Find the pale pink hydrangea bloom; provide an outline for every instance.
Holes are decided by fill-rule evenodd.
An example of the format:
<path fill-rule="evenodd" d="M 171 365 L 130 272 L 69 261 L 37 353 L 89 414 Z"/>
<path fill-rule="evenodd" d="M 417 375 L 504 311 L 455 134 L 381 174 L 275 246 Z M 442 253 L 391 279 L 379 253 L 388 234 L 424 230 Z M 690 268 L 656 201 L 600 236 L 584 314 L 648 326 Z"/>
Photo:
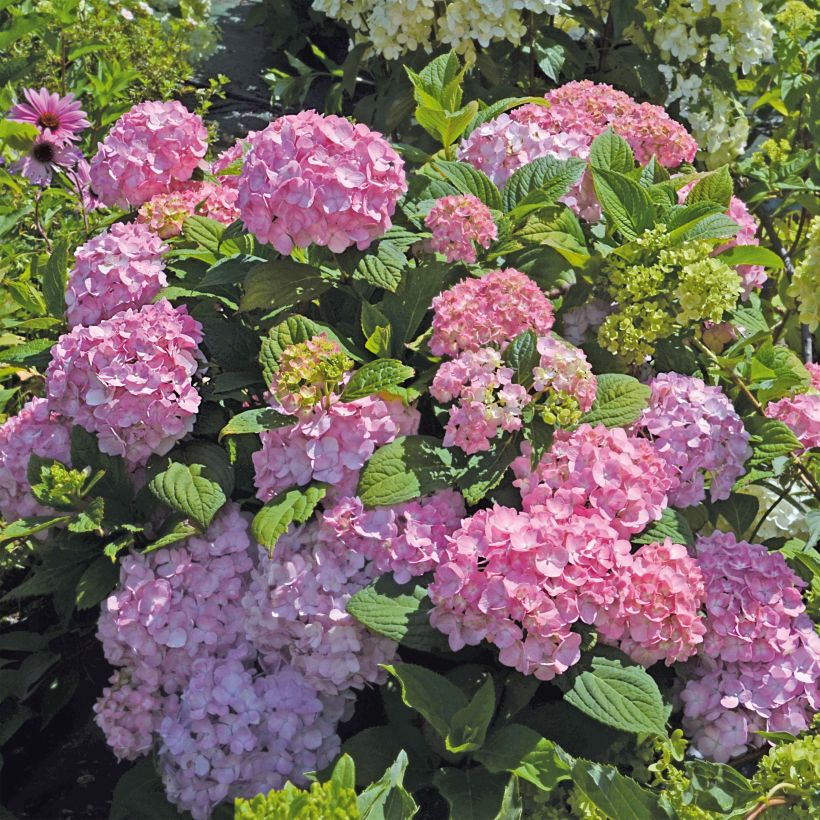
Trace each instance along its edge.
<path fill-rule="evenodd" d="M 534 512 L 543 509 L 562 520 L 574 515 L 603 517 L 623 538 L 639 532 L 650 523 L 658 519 L 667 505 L 667 495 L 674 482 L 664 461 L 649 441 L 629 435 L 624 429 L 583 424 L 571 432 L 557 430 L 551 448 L 532 471 L 529 444 L 522 445 L 522 455 L 511 464 L 516 477 L 515 484 L 521 492 L 524 511 Z"/>
<path fill-rule="evenodd" d="M 178 235 L 182 232 L 185 220 L 194 215 L 204 216 L 228 225 L 239 219 L 239 211 L 237 205 L 238 193 L 236 188 L 211 181 L 188 181 L 175 183 L 170 191 L 158 194 L 143 204 L 139 210 L 137 221 L 145 224 L 161 238 L 166 239 Z"/>
<path fill-rule="evenodd" d="M 244 620 L 247 637 L 267 665 L 275 667 L 282 658 L 305 675 L 306 680 L 320 692 L 333 695 L 350 688 L 361 688 L 369 683 L 382 683 L 386 675 L 380 664 L 389 663 L 395 653 L 396 643 L 369 630 L 345 610 L 351 596 L 371 583 L 379 575 L 374 566 L 366 562 L 365 556 L 348 548 L 336 535 L 333 526 L 325 526 L 321 519 L 293 529 L 278 539 L 273 556 L 260 546 L 258 563 L 243 601 L 245 609 Z"/>
<path fill-rule="evenodd" d="M 32 398 L 24 405 L 16 416 L 9 417 L 0 427 L 0 517 L 9 523 L 21 518 L 39 515 L 48 515 L 55 512 L 36 501 L 31 494 L 27 473 L 29 460 L 33 455 L 70 464 L 70 425 L 55 413 L 49 411 L 47 400 L 40 398 Z"/>
<path fill-rule="evenodd" d="M 53 349 L 46 375 L 49 408 L 97 435 L 100 449 L 106 453 L 123 457 L 131 467 L 144 465 L 152 454 L 165 454 L 192 429 L 201 399 L 191 381 L 201 365 L 202 355 L 197 346 L 203 339 L 201 324 L 188 315 L 185 305 L 174 309 L 166 299 L 137 310 L 126 310 L 91 327 L 78 326 L 61 337 Z"/>
<path fill-rule="evenodd" d="M 379 573 L 392 572 L 396 583 L 403 584 L 436 568 L 448 536 L 458 528 L 465 513 L 464 503 L 460 494 L 452 490 L 444 490 L 419 499 L 390 507 L 365 508 L 358 497 L 345 497 L 322 515 L 324 524 L 333 528 L 336 537 L 349 548 L 371 560 Z"/>
<path fill-rule="evenodd" d="M 470 264 L 476 263 L 476 244 L 486 249 L 497 239 L 498 231 L 490 210 L 480 199 L 472 195 L 452 195 L 437 200 L 425 219 L 425 226 L 432 231 L 431 247 L 435 252 L 443 254 L 448 262 L 460 261 Z"/>
<path fill-rule="evenodd" d="M 820 363 L 807 363 L 805 366 L 810 375 L 812 388 L 820 393 Z"/>
<path fill-rule="evenodd" d="M 563 337 L 572 344 L 577 346 L 583 344 L 587 337 L 588 332 L 597 330 L 613 309 L 611 304 L 602 299 L 595 298 L 589 300 L 582 305 L 570 308 L 561 312 L 562 332 Z"/>
<path fill-rule="evenodd" d="M 570 628 L 578 620 L 592 625 L 602 608 L 613 605 L 617 597 L 619 569 L 630 561 L 630 545 L 599 516 L 559 521 L 544 510 L 528 514 L 497 505 L 465 519 L 441 557 L 428 593 L 434 605 L 430 618 L 432 625 L 447 635 L 452 651 L 487 640 L 499 647 L 501 663 L 542 680 L 552 680 L 579 660 L 581 635 Z"/>
<path fill-rule="evenodd" d="M 565 395 L 576 400 L 580 410 L 585 412 L 591 409 L 597 393 L 597 380 L 583 351 L 554 336 L 540 336 L 537 341 L 537 351 L 540 357 L 539 363 L 533 370 L 534 383 L 533 387 L 536 392 L 548 391 Z"/>
<path fill-rule="evenodd" d="M 623 569 L 621 593 L 613 605 L 602 611 L 596 623 L 598 634 L 607 643 L 614 644 L 638 663 L 648 666 L 663 660 L 667 666 L 685 660 L 695 654 L 706 630 L 699 612 L 704 600 L 703 577 L 695 559 L 688 554 L 686 547 L 673 543 L 668 537 L 664 542 L 644 545 L 633 554 L 631 563 Z"/>
<path fill-rule="evenodd" d="M 432 306 L 434 314 L 432 322 L 433 332 L 429 342 L 430 351 L 437 356 L 456 356 L 460 351 L 474 350 L 494 344 L 503 348 L 521 332 L 530 329 L 543 336 L 550 330 L 554 321 L 552 304 L 533 280 L 513 268 L 490 271 L 480 278 L 465 279 L 433 299 Z"/>
<path fill-rule="evenodd" d="M 710 479 L 709 495 L 712 501 L 727 499 L 735 483 L 745 470 L 745 462 L 752 454 L 748 433 L 730 401 L 718 387 L 706 385 L 700 378 L 671 373 L 657 375 L 650 383 L 651 395 L 649 404 L 634 427 L 635 433 L 647 435 L 666 463 L 677 484 L 669 490 L 670 503 L 678 508 L 698 504 L 706 498 L 705 479 Z"/>
<path fill-rule="evenodd" d="M 94 705 L 95 721 L 105 735 L 108 744 L 119 761 L 132 760 L 146 754 L 152 749 L 154 733 L 158 715 L 162 706 L 162 700 L 158 693 L 142 683 L 133 683 L 127 670 L 119 669 L 110 678 L 110 686 L 104 689 L 102 695 Z"/>
<path fill-rule="evenodd" d="M 430 387 L 430 394 L 439 402 L 455 402 L 450 409 L 443 442 L 446 447 L 455 446 L 470 454 L 489 449 L 499 430 L 510 432 L 520 429 L 522 425 L 521 411 L 532 400 L 526 389 L 513 381 L 514 370 L 503 364 L 501 352 L 492 348 L 483 348 L 475 351 L 467 350 L 451 361 L 446 361 L 440 366 Z"/>
<path fill-rule="evenodd" d="M 289 254 L 293 248 L 319 244 L 338 254 L 353 245 L 363 250 L 390 228 L 397 201 L 407 189 L 402 159 L 379 133 L 335 115 L 322 116 L 313 111 L 306 111 L 282 117 L 249 139 L 250 149 L 245 156 L 238 189 L 241 218 L 251 233 L 283 254 Z"/>
<path fill-rule="evenodd" d="M 95 325 L 123 310 L 141 307 L 151 301 L 167 283 L 162 255 L 169 249 L 148 227 L 135 223 L 114 223 L 111 227 L 79 247 L 75 253 L 75 264 L 69 273 L 66 291 L 66 318 L 70 328 L 79 325 Z"/>
<path fill-rule="evenodd" d="M 420 414 L 414 408 L 406 407 L 398 400 L 384 400 L 374 395 L 352 402 L 331 401 L 330 406 L 318 405 L 300 414 L 292 426 L 261 432 L 262 447 L 252 455 L 258 499 L 268 501 L 280 492 L 295 486 L 302 486 L 313 480 L 329 483 L 336 498 L 355 494 L 358 472 L 378 446 L 391 442 L 398 436 L 416 433 Z"/>
<path fill-rule="evenodd" d="M 134 106 L 116 121 L 106 137 L 98 146 L 98 153 L 91 159 L 90 176 L 93 190 L 105 205 L 125 208 L 138 207 L 156 195 L 168 192 L 175 181 L 184 181 L 190 179 L 195 169 L 200 166 L 207 150 L 207 130 L 200 116 L 190 113 L 179 101 L 147 101 Z"/>
<path fill-rule="evenodd" d="M 785 397 L 775 402 L 770 402 L 765 409 L 766 416 L 781 421 L 788 426 L 806 449 L 820 447 L 820 387 L 814 387 L 808 392 Z"/>
<path fill-rule="evenodd" d="M 705 581 L 706 631 L 698 662 L 684 672 L 685 685 L 680 697 L 684 705 L 684 727 L 701 753 L 722 762 L 761 742 L 750 732 L 760 729 L 789 732 L 795 735 L 809 726 L 813 714 L 820 709 L 820 641 L 799 592 L 805 583 L 789 569 L 782 554 L 768 551 L 764 546 L 740 541 L 731 533 L 715 532 L 707 537 L 699 537 L 695 549 Z"/>

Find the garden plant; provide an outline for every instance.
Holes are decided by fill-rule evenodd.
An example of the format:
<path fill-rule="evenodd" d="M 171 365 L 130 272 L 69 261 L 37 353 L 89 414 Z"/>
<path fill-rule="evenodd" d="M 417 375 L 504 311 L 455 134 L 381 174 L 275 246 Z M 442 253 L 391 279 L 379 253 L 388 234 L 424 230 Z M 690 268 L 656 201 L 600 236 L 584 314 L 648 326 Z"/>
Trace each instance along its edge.
<path fill-rule="evenodd" d="M 251 23 L 284 14 L 271 59 L 269 125 L 226 142 L 209 110 L 228 79 L 189 82 L 218 37 L 205 4 L 78 3 L 0 2 L 0 288 L 0 739 L 3 745 L 0 817 L 50 817 L 430 820 L 808 818 L 820 811 L 820 243 L 816 3 L 733 0 L 574 2 L 273 2 L 259 4 Z M 80 810 L 16 794 L 13 779 L 53 742 L 105 760 L 91 775 L 103 797 Z"/>

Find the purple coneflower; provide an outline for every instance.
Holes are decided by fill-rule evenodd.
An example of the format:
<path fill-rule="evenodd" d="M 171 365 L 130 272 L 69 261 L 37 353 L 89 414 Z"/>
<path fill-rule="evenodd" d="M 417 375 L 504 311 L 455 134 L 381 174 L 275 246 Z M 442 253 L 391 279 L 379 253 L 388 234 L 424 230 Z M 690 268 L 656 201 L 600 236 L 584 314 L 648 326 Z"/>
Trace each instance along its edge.
<path fill-rule="evenodd" d="M 29 179 L 32 183 L 44 186 L 49 184 L 55 167 L 67 168 L 75 164 L 82 156 L 75 146 L 70 143 L 62 144 L 49 136 L 42 134 L 35 139 L 27 153 L 11 165 L 9 170 L 13 173 L 17 173 Z"/>
<path fill-rule="evenodd" d="M 9 113 L 9 118 L 15 121 L 29 123 L 38 127 L 44 135 L 48 135 L 54 142 L 62 142 L 77 139 L 80 132 L 90 125 L 79 101 L 70 93 L 62 97 L 56 93 L 50 93 L 42 87 L 39 92 L 32 89 L 25 89 L 23 93 L 28 102 L 18 104 L 12 107 Z"/>

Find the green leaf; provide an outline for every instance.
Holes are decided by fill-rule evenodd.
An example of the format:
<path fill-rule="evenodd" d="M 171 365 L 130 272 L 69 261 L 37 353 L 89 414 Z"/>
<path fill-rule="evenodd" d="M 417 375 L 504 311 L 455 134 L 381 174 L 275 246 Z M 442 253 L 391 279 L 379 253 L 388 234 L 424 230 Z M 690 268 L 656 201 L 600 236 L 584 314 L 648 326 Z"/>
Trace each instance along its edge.
<path fill-rule="evenodd" d="M 506 365 L 514 370 L 514 382 L 525 387 L 530 387 L 533 383 L 533 368 L 539 365 L 540 355 L 537 350 L 537 335 L 531 330 L 526 330 L 513 339 L 504 353 L 504 360 Z"/>
<path fill-rule="evenodd" d="M 494 714 L 496 702 L 495 697 L 495 689 L 492 678 L 488 675 L 468 704 L 453 715 L 445 742 L 446 749 L 452 753 L 458 753 L 480 749 L 484 742 L 487 730 Z"/>
<path fill-rule="evenodd" d="M 504 774 L 491 774 L 479 768 L 465 769 L 445 768 L 440 770 L 434 775 L 433 783 L 449 803 L 451 820 L 496 820 L 503 802 L 509 777 Z"/>
<path fill-rule="evenodd" d="M 220 441 L 226 435 L 258 433 L 264 431 L 292 425 L 296 422 L 296 418 L 279 413 L 270 408 L 256 408 L 235 415 L 220 431 L 218 437 Z"/>
<path fill-rule="evenodd" d="M 347 611 L 368 629 L 410 648 L 425 651 L 434 651 L 448 648 L 447 639 L 429 624 L 429 612 L 431 607 L 426 588 L 413 582 L 399 586 L 390 574 L 386 574 L 352 596 L 347 604 Z"/>
<path fill-rule="evenodd" d="M 383 391 L 390 392 L 415 374 L 413 368 L 403 364 L 395 359 L 378 359 L 364 365 L 355 372 L 342 393 L 341 400 L 347 402 L 356 400 Z"/>
<path fill-rule="evenodd" d="M 96 606 L 114 589 L 119 577 L 119 568 L 116 562 L 105 556 L 101 556 L 90 564 L 78 581 L 76 589 L 76 604 L 78 609 L 88 609 Z"/>
<path fill-rule="evenodd" d="M 556 84 L 558 81 L 561 69 L 566 59 L 566 52 L 564 47 L 558 44 L 544 45 L 535 40 L 532 45 L 537 64 L 544 74 Z"/>
<path fill-rule="evenodd" d="M 397 679 L 401 687 L 403 703 L 419 712 L 443 739 L 448 736 L 453 717 L 468 705 L 467 698 L 460 689 L 443 676 L 425 667 L 407 663 L 397 663 L 383 666 L 391 676 Z"/>
<path fill-rule="evenodd" d="M 767 342 L 759 348 L 752 360 L 749 375 L 749 386 L 756 391 L 758 400 L 763 404 L 779 399 L 790 392 L 801 392 L 808 389 L 811 383 L 811 377 L 799 357 L 789 348 Z"/>
<path fill-rule="evenodd" d="M 197 215 L 186 218 L 183 227 L 183 236 L 203 248 L 215 254 L 219 252 L 219 245 L 227 227 L 222 223 L 207 217 Z"/>
<path fill-rule="evenodd" d="M 729 167 L 725 165 L 699 180 L 686 198 L 687 205 L 706 201 L 718 203 L 728 209 L 733 192 L 733 185 Z"/>
<path fill-rule="evenodd" d="M 19 519 L 10 523 L 0 530 L 0 544 L 5 542 L 24 538 L 52 527 L 61 525 L 71 520 L 71 515 L 46 515 L 42 516 L 35 516 Z"/>
<path fill-rule="evenodd" d="M 654 225 L 654 211 L 652 202 L 646 190 L 633 180 L 621 173 L 597 168 L 593 168 L 593 177 L 596 193 L 608 222 L 628 240 L 633 240 Z"/>
<path fill-rule="evenodd" d="M 622 427 L 634 423 L 648 404 L 650 393 L 649 388 L 634 378 L 623 374 L 603 374 L 597 377 L 597 390 L 596 399 L 591 409 L 581 417 L 580 423 L 586 423 L 591 425 L 602 424 L 608 427 Z"/>
<path fill-rule="evenodd" d="M 393 765 L 387 770 L 382 778 L 368 787 L 358 796 L 357 803 L 361 820 L 408 820 L 416 814 L 418 807 L 410 794 L 404 787 L 403 783 L 408 763 L 407 754 L 402 750 Z"/>
<path fill-rule="evenodd" d="M 784 263 L 782 259 L 772 251 L 764 247 L 752 245 L 737 245 L 719 254 L 718 258 L 729 266 L 744 265 L 757 265 L 772 268 L 778 270 L 783 269 Z"/>
<path fill-rule="evenodd" d="M 568 192 L 581 176 L 585 168 L 585 162 L 576 158 L 561 160 L 548 156 L 537 159 L 517 170 L 505 184 L 502 194 L 504 210 L 509 212 L 519 206 L 534 203 L 540 206 L 551 205 Z"/>
<path fill-rule="evenodd" d="M 735 236 L 739 229 L 739 225 L 724 213 L 716 213 L 696 221 L 694 225 L 681 227 L 671 231 L 668 236 L 669 240 L 674 243 L 680 243 L 693 241 L 701 239 L 728 238 Z"/>
<path fill-rule="evenodd" d="M 149 756 L 141 760 L 121 777 L 114 788 L 109 820 L 179 820 L 179 814 L 175 806 L 169 803 L 165 795 L 165 790 L 161 779 L 155 768 L 153 758 Z"/>
<path fill-rule="evenodd" d="M 197 534 L 196 528 L 186 521 L 172 518 L 169 526 L 168 520 L 163 526 L 163 530 L 157 539 L 146 546 L 141 552 L 148 553 L 162 548 L 186 539 Z"/>
<path fill-rule="evenodd" d="M 501 483 L 511 463 L 519 454 L 519 438 L 515 435 L 502 435 L 493 441 L 490 450 L 472 455 L 467 461 L 466 469 L 457 476 L 457 484 L 468 505 L 474 505 L 480 502 L 487 494 Z"/>
<path fill-rule="evenodd" d="M 358 494 L 365 507 L 386 506 L 401 503 L 451 486 L 452 481 L 451 464 L 452 454 L 435 439 L 427 436 L 403 436 L 378 449 L 364 467 L 359 480 Z"/>
<path fill-rule="evenodd" d="M 244 282 L 244 293 L 240 301 L 239 310 L 244 312 L 259 309 L 272 310 L 315 299 L 331 286 L 332 282 L 330 278 L 314 267 L 287 259 L 280 259 L 258 265 L 251 269 Z"/>
<path fill-rule="evenodd" d="M 657 820 L 670 816 L 662 807 L 656 795 L 640 786 L 632 779 L 623 775 L 613 766 L 593 762 L 580 759 L 574 762 L 572 777 L 575 787 L 602 812 L 612 820 Z"/>
<path fill-rule="evenodd" d="M 356 785 L 355 764 L 352 758 L 346 754 L 342 754 L 335 763 L 330 780 L 343 788 L 354 789 Z"/>
<path fill-rule="evenodd" d="M 303 523 L 313 514 L 316 507 L 326 494 L 326 487 L 313 485 L 302 489 L 291 490 L 280 494 L 264 505 L 254 518 L 251 527 L 254 538 L 269 550 L 273 550 L 277 541 L 287 530 L 292 522 Z"/>
<path fill-rule="evenodd" d="M 481 750 L 472 756 L 488 770 L 494 773 L 509 772 L 531 783 L 543 791 L 550 792 L 558 783 L 571 778 L 571 758 L 554 743 L 544 738 L 533 730 L 522 725 L 513 723 L 503 727 L 491 735 Z"/>
<path fill-rule="evenodd" d="M 416 109 L 415 115 L 418 122 L 431 136 L 439 141 L 445 149 L 458 139 L 473 119 L 478 111 L 478 105 L 477 101 L 472 101 L 461 109 L 453 112 L 437 110 L 427 107 L 421 106 Z"/>
<path fill-rule="evenodd" d="M 696 806 L 706 812 L 712 812 L 723 815 L 752 807 L 751 803 L 756 802 L 757 795 L 750 781 L 732 766 L 724 764 L 708 762 L 704 760 L 685 761 L 685 773 L 690 782 L 683 793 L 682 800 L 684 806 Z"/>
<path fill-rule="evenodd" d="M 54 339 L 34 339 L 34 340 L 0 351 L 0 362 L 30 367 L 34 366 L 43 370 L 50 360 L 50 350 L 55 343 Z"/>
<path fill-rule="evenodd" d="M 434 59 L 418 73 L 405 66 L 406 73 L 414 87 L 414 92 L 426 95 L 415 99 L 421 104 L 434 101 L 440 105 L 442 109 L 450 109 L 460 104 L 460 97 L 455 89 L 458 85 L 463 74 L 459 60 L 453 50 Z"/>
<path fill-rule="evenodd" d="M 752 430 L 757 440 L 754 444 L 754 450 L 750 465 L 770 462 L 774 459 L 788 455 L 803 448 L 801 444 L 789 427 L 781 421 L 774 419 L 766 419 L 753 423 Z"/>
<path fill-rule="evenodd" d="M 607 128 L 593 140 L 590 149 L 589 161 L 592 167 L 598 170 L 613 171 L 625 174 L 631 173 L 635 166 L 635 161 L 633 153 L 627 141 L 614 132 L 611 128 Z"/>
<path fill-rule="evenodd" d="M 655 681 L 640 666 L 623 666 L 620 661 L 594 655 L 591 660 L 591 667 L 577 675 L 570 690 L 564 694 L 565 700 L 586 714 L 602 723 L 624 731 L 635 733 L 647 733 L 666 736 L 666 714 L 662 697 Z"/>
<path fill-rule="evenodd" d="M 362 279 L 375 287 L 379 287 L 389 291 L 395 291 L 401 281 L 403 271 L 407 266 L 407 260 L 403 253 L 393 244 L 382 241 L 379 246 L 376 254 L 368 254 L 359 262 L 354 273 L 354 278 Z"/>
<path fill-rule="evenodd" d="M 633 543 L 638 544 L 661 543 L 668 537 L 675 543 L 693 547 L 695 542 L 694 535 L 688 522 L 684 515 L 677 510 L 666 507 L 663 511 L 660 519 L 648 525 L 642 533 L 632 538 Z"/>
<path fill-rule="evenodd" d="M 55 317 L 62 318 L 65 310 L 65 291 L 68 273 L 68 248 L 66 239 L 60 239 L 55 242 L 50 256 L 43 270 L 42 281 L 43 294 L 48 312 Z"/>
<path fill-rule="evenodd" d="M 727 499 L 712 502 L 711 508 L 714 513 L 723 517 L 729 524 L 734 532 L 739 536 L 749 528 L 755 519 L 759 511 L 759 501 L 757 497 L 739 493 L 731 493 Z"/>
<path fill-rule="evenodd" d="M 438 172 L 454 186 L 461 193 L 475 195 L 491 209 L 500 210 L 502 206 L 501 193 L 494 183 L 481 171 L 466 163 L 451 161 L 436 160 L 431 164 L 431 168 Z"/>
<path fill-rule="evenodd" d="M 150 490 L 160 501 L 175 510 L 191 518 L 204 530 L 208 527 L 216 514 L 227 501 L 227 497 L 219 482 L 212 477 L 211 472 L 206 466 L 199 464 L 186 464 L 177 461 L 171 463 L 168 468 L 155 476 L 149 483 Z"/>

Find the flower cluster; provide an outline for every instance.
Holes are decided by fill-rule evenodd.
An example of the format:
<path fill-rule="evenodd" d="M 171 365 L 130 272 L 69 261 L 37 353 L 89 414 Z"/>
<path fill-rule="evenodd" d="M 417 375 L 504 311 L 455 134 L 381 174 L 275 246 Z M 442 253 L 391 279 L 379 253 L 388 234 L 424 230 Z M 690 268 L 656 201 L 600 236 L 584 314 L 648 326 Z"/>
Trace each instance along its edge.
<path fill-rule="evenodd" d="M 820 290 L 817 286 L 817 271 L 820 267 L 820 218 L 816 217 L 812 219 L 807 235 L 808 246 L 804 257 L 796 267 L 794 275 L 788 289 L 788 294 L 797 300 L 798 304 L 800 321 L 814 331 L 820 326 Z"/>
<path fill-rule="evenodd" d="M 130 466 L 144 465 L 152 454 L 166 454 L 174 444 L 191 431 L 200 402 L 200 396 L 192 382 L 202 358 L 198 345 L 202 340 L 202 327 L 187 312 L 185 306 L 173 308 L 166 299 L 135 310 L 129 309 L 90 327 L 78 326 L 61 337 L 53 349 L 46 376 L 49 409 L 64 416 L 98 436 L 100 449 L 107 454 L 122 456 Z"/>
<path fill-rule="evenodd" d="M 685 673 L 686 681 L 680 696 L 684 706 L 684 727 L 701 753 L 722 763 L 746 750 L 749 745 L 760 745 L 764 740 L 752 733 L 761 729 L 798 733 L 809 726 L 812 714 L 820 708 L 820 641 L 807 614 L 799 590 L 805 584 L 789 569 L 781 553 L 769 552 L 764 546 L 736 540 L 732 533 L 717 532 L 697 539 L 697 557 L 705 582 L 706 631 L 698 663 Z"/>
<path fill-rule="evenodd" d="M 462 261 L 471 265 L 477 260 L 475 244 L 487 249 L 497 237 L 498 231 L 490 210 L 483 202 L 473 195 L 452 195 L 437 200 L 425 219 L 425 224 L 432 232 L 431 246 L 435 252 L 443 254 L 448 262 Z"/>
<path fill-rule="evenodd" d="M 162 255 L 169 249 L 159 237 L 147 227 L 136 223 L 114 223 L 109 229 L 91 239 L 75 251 L 75 264 L 69 273 L 66 291 L 66 318 L 69 326 L 97 324 L 123 310 L 141 307 L 150 302 L 167 283 Z"/>
<path fill-rule="evenodd" d="M 260 241 L 273 245 L 280 253 L 289 254 L 294 246 L 305 247 L 314 244 L 326 246 L 333 252 L 341 252 L 354 244 L 362 251 L 389 228 L 397 201 L 406 191 L 403 161 L 385 139 L 362 124 L 356 124 L 337 116 L 323 116 L 311 111 L 282 117 L 249 139 L 250 148 L 245 157 L 238 187 L 238 205 L 243 223 Z"/>
<path fill-rule="evenodd" d="M 145 224 L 161 238 L 168 238 L 181 234 L 186 218 L 195 215 L 199 215 L 214 219 L 226 225 L 230 224 L 239 218 L 239 211 L 237 205 L 238 193 L 235 187 L 211 181 L 174 182 L 169 191 L 157 194 L 142 205 L 139 210 L 137 221 Z"/>
<path fill-rule="evenodd" d="M 91 159 L 90 178 L 94 191 L 106 205 L 125 208 L 138 207 L 156 195 L 169 192 L 175 181 L 187 181 L 201 164 L 207 149 L 207 130 L 199 116 L 191 113 L 177 101 L 158 102 L 148 101 L 134 106 L 116 122 L 98 148 L 97 154 Z"/>
<path fill-rule="evenodd" d="M 620 537 L 628 538 L 659 518 L 667 505 L 667 495 L 675 483 L 663 458 L 648 440 L 629 435 L 624 429 L 582 424 L 572 432 L 557 430 L 551 449 L 532 471 L 528 450 L 512 464 L 525 512 L 533 512 L 544 509 L 560 519 L 576 516 L 602 518 L 616 530 Z"/>
<path fill-rule="evenodd" d="M 596 623 L 598 634 L 608 643 L 615 643 L 635 661 L 647 666 L 662 660 L 668 665 L 685 660 L 695 654 L 706 630 L 699 612 L 704 600 L 703 576 L 697 563 L 682 545 L 675 544 L 668 538 L 662 543 L 647 544 L 639 548 L 621 574 L 622 592 L 612 606 L 604 609 Z"/>
<path fill-rule="evenodd" d="M 494 344 L 503 348 L 518 334 L 530 328 L 539 335 L 547 334 L 554 322 L 552 304 L 535 282 L 524 274 L 511 268 L 488 272 L 481 277 L 466 279 L 433 299 L 433 332 L 429 341 L 430 351 L 437 356 L 454 356 L 463 351 L 473 351 Z"/>
<path fill-rule="evenodd" d="M 636 432 L 650 438 L 676 481 L 669 493 L 670 502 L 677 507 L 686 507 L 702 502 L 706 498 L 705 479 L 710 479 L 710 497 L 712 501 L 727 499 L 736 481 L 744 472 L 744 464 L 751 454 L 749 435 L 730 401 L 718 387 L 708 386 L 699 378 L 671 373 L 659 374 L 650 384 L 651 392 L 650 402 L 635 426 Z"/>
<path fill-rule="evenodd" d="M 47 515 L 50 511 L 31 496 L 28 478 L 28 463 L 32 455 L 65 463 L 70 463 L 70 425 L 50 410 L 45 399 L 33 398 L 26 403 L 17 415 L 9 418 L 0 427 L 0 517 L 7 522 L 35 515 Z"/>
<path fill-rule="evenodd" d="M 581 635 L 570 628 L 578 620 L 593 624 L 601 608 L 614 604 L 618 595 L 618 567 L 629 560 L 630 544 L 600 517 L 577 517 L 559 521 L 544 509 L 529 513 L 495 505 L 464 520 L 441 557 L 428 593 L 434 605 L 430 618 L 432 624 L 447 635 L 453 651 L 485 639 L 498 646 L 500 662 L 542 680 L 550 680 L 580 660 Z"/>
<path fill-rule="evenodd" d="M 377 446 L 388 443 L 400 435 L 412 434 L 418 426 L 418 412 L 402 405 L 399 400 L 386 400 L 371 396 L 352 402 L 330 401 L 328 406 L 316 406 L 296 417 L 294 425 L 262 432 L 262 448 L 253 454 L 257 495 L 260 500 L 268 501 L 280 492 L 295 486 L 303 486 L 313 480 L 329 483 L 337 497 L 354 494 L 359 470 L 371 456 Z"/>
<path fill-rule="evenodd" d="M 765 407 L 765 415 L 783 422 L 788 426 L 806 449 L 820 447 L 820 366 L 809 364 L 807 368 L 811 377 L 811 385 L 807 392 L 795 394 L 770 403 Z"/>

